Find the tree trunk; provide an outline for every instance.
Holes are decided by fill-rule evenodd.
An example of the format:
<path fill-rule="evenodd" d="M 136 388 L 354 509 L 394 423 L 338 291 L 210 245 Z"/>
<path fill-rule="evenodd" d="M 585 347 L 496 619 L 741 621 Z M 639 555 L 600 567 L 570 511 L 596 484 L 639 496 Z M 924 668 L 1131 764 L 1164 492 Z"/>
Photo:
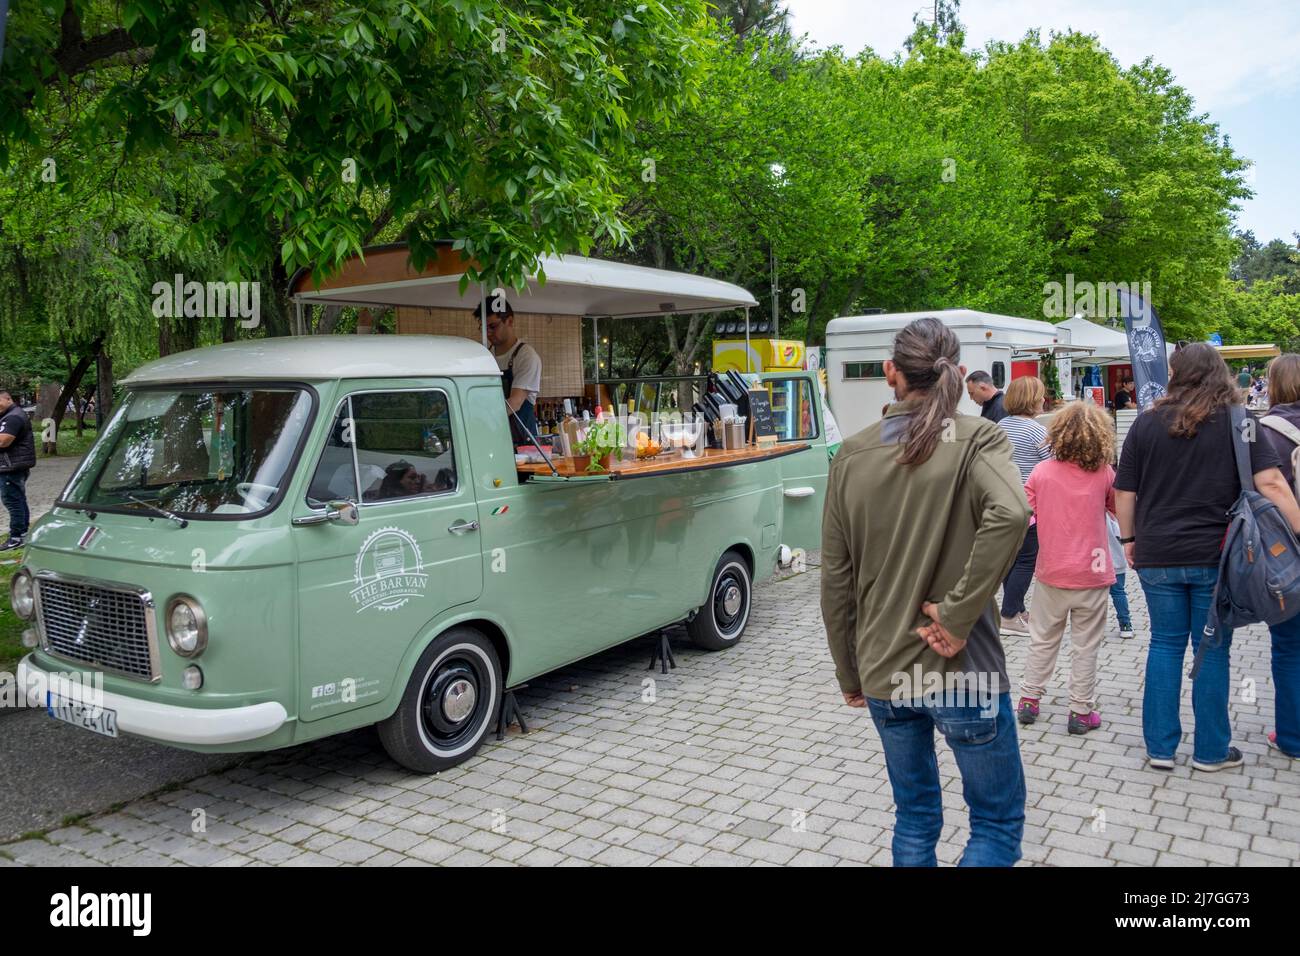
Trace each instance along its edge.
<path fill-rule="evenodd" d="M 863 287 L 867 278 L 865 273 L 859 273 L 856 277 L 848 292 L 844 298 L 842 304 L 836 313 L 837 317 L 847 315 L 853 306 Z"/>
<path fill-rule="evenodd" d="M 106 348 L 101 348 L 97 357 L 97 372 L 98 378 L 96 400 L 96 427 L 101 431 L 111 409 L 113 400 L 112 390 L 113 382 L 112 357 Z"/>
<path fill-rule="evenodd" d="M 52 415 L 55 427 L 54 432 L 57 437 L 70 398 L 77 403 L 79 385 L 92 361 L 98 356 L 103 346 L 104 336 L 102 335 L 92 343 L 87 352 L 83 354 L 72 368 L 55 404 Z M 46 454 L 57 454 L 57 442 L 43 442 L 43 449 Z M 81 434 L 81 415 L 79 405 L 76 412 L 78 419 L 78 435 Z"/>
<path fill-rule="evenodd" d="M 327 305 L 319 307 L 320 315 L 313 334 L 324 335 L 334 334 L 336 328 L 344 307 L 337 305 Z"/>
<path fill-rule="evenodd" d="M 198 325 L 199 321 L 197 317 L 182 317 L 174 319 L 164 318 L 159 319 L 159 357 L 196 348 L 198 340 Z"/>
<path fill-rule="evenodd" d="M 293 326 L 294 309 L 289 300 L 289 283 L 290 277 L 285 270 L 279 256 L 275 255 L 272 263 L 271 290 L 270 302 L 264 300 L 264 324 L 267 336 L 282 336 L 296 334 L 296 330 Z"/>
<path fill-rule="evenodd" d="M 639 376 L 643 364 L 648 356 L 646 356 L 646 350 L 649 343 L 649 338 L 643 338 L 635 357 L 630 371 L 628 377 L 635 378 Z"/>

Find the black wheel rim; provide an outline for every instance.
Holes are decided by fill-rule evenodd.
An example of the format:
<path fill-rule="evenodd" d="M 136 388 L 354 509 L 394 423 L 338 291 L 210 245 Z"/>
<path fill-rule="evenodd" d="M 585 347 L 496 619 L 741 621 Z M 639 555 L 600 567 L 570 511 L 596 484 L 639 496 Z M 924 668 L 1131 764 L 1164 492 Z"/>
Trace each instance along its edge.
<path fill-rule="evenodd" d="M 727 567 L 719 577 L 715 586 L 713 600 L 714 618 L 721 636 L 729 638 L 737 635 L 745 623 L 749 601 L 749 588 L 747 579 L 740 570 L 734 567 Z"/>
<path fill-rule="evenodd" d="M 493 682 L 484 662 L 471 653 L 456 652 L 440 661 L 427 683 L 421 706 L 422 730 L 436 750 L 454 751 L 471 741 L 482 728 L 491 703 Z"/>

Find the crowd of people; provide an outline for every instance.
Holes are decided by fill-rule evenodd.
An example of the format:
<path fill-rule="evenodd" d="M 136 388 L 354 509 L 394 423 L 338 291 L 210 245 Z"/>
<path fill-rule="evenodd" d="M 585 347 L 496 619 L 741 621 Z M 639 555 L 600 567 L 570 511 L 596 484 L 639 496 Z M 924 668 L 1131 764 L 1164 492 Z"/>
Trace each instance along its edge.
<path fill-rule="evenodd" d="M 1232 445 L 1231 409 L 1249 398 L 1213 345 L 1188 343 L 1171 355 L 1168 392 L 1136 417 L 1116 461 L 1115 426 L 1109 413 L 1089 400 L 1066 403 L 1043 425 L 1046 390 L 1037 378 L 1021 377 L 999 392 L 986 372 L 965 373 L 955 334 L 935 318 L 922 318 L 899 332 L 883 371 L 897 399 L 880 422 L 847 440 L 832 463 L 823 522 L 822 608 L 837 680 L 847 705 L 867 708 L 882 740 L 897 809 L 893 846 L 895 865 L 934 865 L 942 820 L 941 787 L 933 742 L 936 728 L 954 752 L 970 814 L 970 834 L 961 865 L 1011 865 L 1020 857 L 1025 788 L 1016 727 L 1040 721 L 1067 626 L 1071 645 L 1064 732 L 1084 735 L 1102 726 L 1097 668 L 1109 603 L 1115 606 L 1117 640 L 1134 636 L 1124 572 L 1136 570 L 1152 626 L 1143 679 L 1142 722 L 1147 764 L 1158 771 L 1174 770 L 1183 733 L 1179 712 L 1188 653 L 1200 650 L 1231 510 L 1241 491 Z M 1300 534 L 1294 472 L 1300 461 L 1300 355 L 1284 355 L 1271 362 L 1267 377 L 1271 406 L 1249 448 L 1253 484 Z M 1229 708 L 1232 631 L 1221 628 L 1204 649 L 1191 692 L 1193 715 L 1191 769 L 1206 774 L 1242 766 L 1244 755 L 1233 743 Z M 1268 746 L 1284 757 L 1300 760 L 1300 616 L 1271 628 L 1276 730 L 1268 735 Z M 1017 705 L 1012 707 L 1003 636 L 1027 641 Z M 957 414 L 962 385 L 984 411 L 980 417 Z"/>
<path fill-rule="evenodd" d="M 1237 376 L 1237 386 L 1243 390 L 1243 398 L 1248 407 L 1254 409 L 1267 408 L 1270 402 L 1269 391 L 1269 378 L 1267 374 L 1261 374 L 1247 366 L 1240 371 Z"/>

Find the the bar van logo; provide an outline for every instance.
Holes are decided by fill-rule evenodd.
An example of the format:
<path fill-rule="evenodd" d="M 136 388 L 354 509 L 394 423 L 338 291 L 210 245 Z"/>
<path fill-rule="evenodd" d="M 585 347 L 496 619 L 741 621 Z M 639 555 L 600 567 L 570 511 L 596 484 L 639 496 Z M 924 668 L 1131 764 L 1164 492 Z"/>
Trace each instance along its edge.
<path fill-rule="evenodd" d="M 359 613 L 372 608 L 383 611 L 399 609 L 411 599 L 423 596 L 428 578 L 423 572 L 422 557 L 417 540 L 406 531 L 395 527 L 385 527 L 373 532 L 363 543 L 357 554 L 354 575 L 356 587 L 350 592 Z"/>

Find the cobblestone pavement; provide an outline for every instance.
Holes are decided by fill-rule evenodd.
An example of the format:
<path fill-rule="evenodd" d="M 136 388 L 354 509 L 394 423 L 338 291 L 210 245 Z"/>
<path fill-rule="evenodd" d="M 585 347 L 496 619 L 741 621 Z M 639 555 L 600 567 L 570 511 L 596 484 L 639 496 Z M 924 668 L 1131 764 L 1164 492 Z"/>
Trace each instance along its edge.
<path fill-rule="evenodd" d="M 28 480 L 27 493 L 29 508 L 33 520 L 49 511 L 81 461 L 81 456 L 64 455 L 55 457 L 43 457 L 39 459 Z"/>
<path fill-rule="evenodd" d="M 54 457 L 40 457 L 32 470 L 27 483 L 26 492 L 31 520 L 33 521 L 50 510 L 80 461 L 80 456 L 65 455 Z M 8 523 L 8 514 L 0 508 L 0 520 L 3 524 L 7 535 Z"/>
<path fill-rule="evenodd" d="M 760 587 L 746 639 L 730 652 L 707 654 L 675 639 L 679 669 L 665 677 L 646 671 L 651 645 L 645 638 L 533 683 L 521 697 L 532 733 L 489 742 L 470 763 L 435 777 L 414 776 L 388 761 L 371 730 L 272 754 L 32 839 L 0 845 L 0 864 L 426 865 L 739 864 L 889 864 L 892 803 L 879 742 L 864 711 L 843 707 L 833 677 L 818 610 L 818 571 Z M 1068 736 L 1061 665 L 1039 722 L 1020 737 L 1029 790 L 1024 862 L 1053 865 L 1294 865 L 1300 857 L 1300 765 L 1267 751 L 1272 708 L 1267 633 L 1258 626 L 1236 636 L 1233 667 L 1235 743 L 1247 754 L 1245 767 L 1216 774 L 1192 774 L 1188 739 L 1172 775 L 1145 769 L 1140 724 L 1141 683 L 1149 623 L 1135 574 L 1127 579 L 1138 633 L 1130 642 L 1108 637 L 1100 655 L 1102 728 L 1084 737 Z M 956 862 L 967 836 L 966 817 L 951 752 L 939 744 L 947 817 L 938 854 L 942 862 Z M 1012 679 L 1019 677 L 1025 639 L 1008 639 Z M 1184 690 L 1184 727 L 1191 728 L 1189 694 Z"/>

